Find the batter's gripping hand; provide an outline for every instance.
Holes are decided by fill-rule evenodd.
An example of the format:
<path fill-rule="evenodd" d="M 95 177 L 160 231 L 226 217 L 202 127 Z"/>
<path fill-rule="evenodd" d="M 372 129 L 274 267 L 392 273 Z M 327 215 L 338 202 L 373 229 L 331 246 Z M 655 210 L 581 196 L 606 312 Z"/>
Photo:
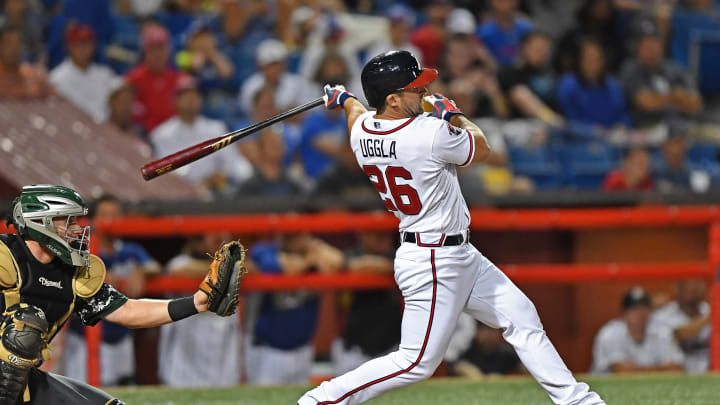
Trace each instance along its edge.
<path fill-rule="evenodd" d="M 242 244 L 238 241 L 233 241 L 223 245 L 213 256 L 213 261 L 205 278 L 200 285 L 199 289 L 208 295 L 208 310 L 214 312 L 221 316 L 230 316 L 236 311 L 238 303 L 240 281 L 243 275 L 246 271 L 246 251 Z"/>
<path fill-rule="evenodd" d="M 424 98 L 425 102 L 432 106 L 432 111 L 430 111 L 430 116 L 445 120 L 449 122 L 453 115 L 464 115 L 460 109 L 457 106 L 453 100 L 451 100 L 439 93 L 435 93 Z"/>
<path fill-rule="evenodd" d="M 325 101 L 325 105 L 328 110 L 334 110 L 341 109 L 348 98 L 356 98 L 356 96 L 350 92 L 346 90 L 344 86 L 338 85 L 331 86 L 327 83 L 324 87 L 325 94 L 323 97 Z"/>

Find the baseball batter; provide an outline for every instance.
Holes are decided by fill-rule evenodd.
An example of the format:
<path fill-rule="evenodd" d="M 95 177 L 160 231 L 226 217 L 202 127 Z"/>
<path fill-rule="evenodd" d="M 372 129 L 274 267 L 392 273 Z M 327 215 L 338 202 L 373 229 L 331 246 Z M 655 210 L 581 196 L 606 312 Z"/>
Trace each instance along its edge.
<path fill-rule="evenodd" d="M 395 256 L 395 279 L 404 297 L 405 305 L 401 328 L 402 334 L 399 350 L 368 362 L 307 392 L 299 401 L 299 405 L 355 404 L 365 402 L 389 390 L 423 380 L 431 376 L 442 359 L 460 313 L 464 311 L 485 324 L 502 329 L 505 340 L 511 344 L 526 367 L 556 404 L 589 405 L 606 403 L 584 383 L 577 382 L 547 338 L 533 304 L 499 269 L 468 242 L 469 212 L 457 181 L 456 168 L 486 159 L 490 151 L 482 131 L 462 114 L 452 101 L 437 93 L 424 99 L 434 107 L 431 113 L 423 114 L 423 100 L 427 85 L 437 77 L 437 70 L 421 68 L 412 54 L 406 51 L 391 51 L 375 57 L 366 64 L 361 75 L 363 90 L 370 106 L 378 111 L 369 111 L 341 86 L 325 86 L 327 109 L 343 108 L 346 114 L 352 148 L 359 164 L 375 187 L 387 208 L 400 219 L 401 244 Z"/>

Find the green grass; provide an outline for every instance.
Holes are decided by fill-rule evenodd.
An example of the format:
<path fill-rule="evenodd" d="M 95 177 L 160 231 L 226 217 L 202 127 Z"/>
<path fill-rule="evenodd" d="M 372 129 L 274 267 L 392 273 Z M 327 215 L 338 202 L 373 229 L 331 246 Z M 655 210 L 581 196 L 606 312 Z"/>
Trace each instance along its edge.
<path fill-rule="evenodd" d="M 477 382 L 460 379 L 437 379 L 390 392 L 368 403 L 374 405 L 468 405 L 476 404 L 499 405 L 551 405 L 551 402 L 535 381 L 529 378 L 517 378 L 511 377 L 485 380 Z M 689 377 L 680 375 L 643 375 L 636 376 L 580 378 L 590 384 L 592 389 L 598 392 L 609 405 L 720 405 L 720 375 L 713 375 Z M 296 401 L 309 387 L 303 386 L 286 386 L 265 388 L 240 386 L 235 388 L 217 389 L 173 389 L 150 387 L 127 389 L 114 389 L 109 391 L 130 405 L 188 405 L 192 404 L 213 405 L 295 405 Z"/>

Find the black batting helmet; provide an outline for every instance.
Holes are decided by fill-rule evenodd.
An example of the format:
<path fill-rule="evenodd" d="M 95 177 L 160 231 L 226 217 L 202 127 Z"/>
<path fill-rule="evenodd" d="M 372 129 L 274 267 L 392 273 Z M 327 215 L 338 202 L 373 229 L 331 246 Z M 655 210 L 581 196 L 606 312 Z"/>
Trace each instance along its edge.
<path fill-rule="evenodd" d="M 361 80 L 364 93 L 370 106 L 379 109 L 383 106 L 387 95 L 405 89 L 424 87 L 435 79 L 439 73 L 435 69 L 421 68 L 417 60 L 410 52 L 403 50 L 393 50 L 374 57 L 364 66 L 361 75 Z"/>

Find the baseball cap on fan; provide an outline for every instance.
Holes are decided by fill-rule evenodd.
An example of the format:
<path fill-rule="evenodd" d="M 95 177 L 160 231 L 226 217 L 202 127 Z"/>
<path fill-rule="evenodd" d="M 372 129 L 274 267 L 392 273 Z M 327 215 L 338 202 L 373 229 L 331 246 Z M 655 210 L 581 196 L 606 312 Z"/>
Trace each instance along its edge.
<path fill-rule="evenodd" d="M 178 95 L 182 92 L 190 90 L 197 90 L 198 86 L 197 82 L 192 76 L 188 75 L 182 75 L 177 79 L 174 90 L 176 95 Z"/>
<path fill-rule="evenodd" d="M 446 29 L 451 34 L 462 34 L 471 35 L 475 33 L 476 29 L 476 20 L 474 15 L 469 10 L 462 8 L 455 8 L 450 13 L 446 21 Z"/>
<path fill-rule="evenodd" d="M 386 15 L 389 20 L 391 24 L 403 24 L 410 27 L 413 27 L 415 23 L 415 14 L 412 9 L 407 6 L 403 4 L 395 4 L 388 8 Z"/>
<path fill-rule="evenodd" d="M 84 24 L 78 24 L 69 27 L 65 34 L 65 39 L 67 43 L 83 42 L 88 41 L 93 41 L 95 38 L 95 33 L 92 27 L 88 25 Z"/>
<path fill-rule="evenodd" d="M 279 40 L 270 38 L 263 41 L 257 46 L 256 57 L 257 64 L 261 67 L 274 62 L 283 62 L 287 59 L 288 53 L 284 43 Z"/>
<path fill-rule="evenodd" d="M 146 28 L 142 34 L 142 41 L 143 49 L 156 45 L 166 45 L 169 41 L 169 35 L 168 30 L 161 26 L 154 25 Z"/>
<path fill-rule="evenodd" d="M 645 306 L 650 307 L 651 302 L 650 297 L 644 289 L 640 287 L 634 287 L 624 295 L 622 302 L 622 310 L 625 311 L 641 305 Z"/>

